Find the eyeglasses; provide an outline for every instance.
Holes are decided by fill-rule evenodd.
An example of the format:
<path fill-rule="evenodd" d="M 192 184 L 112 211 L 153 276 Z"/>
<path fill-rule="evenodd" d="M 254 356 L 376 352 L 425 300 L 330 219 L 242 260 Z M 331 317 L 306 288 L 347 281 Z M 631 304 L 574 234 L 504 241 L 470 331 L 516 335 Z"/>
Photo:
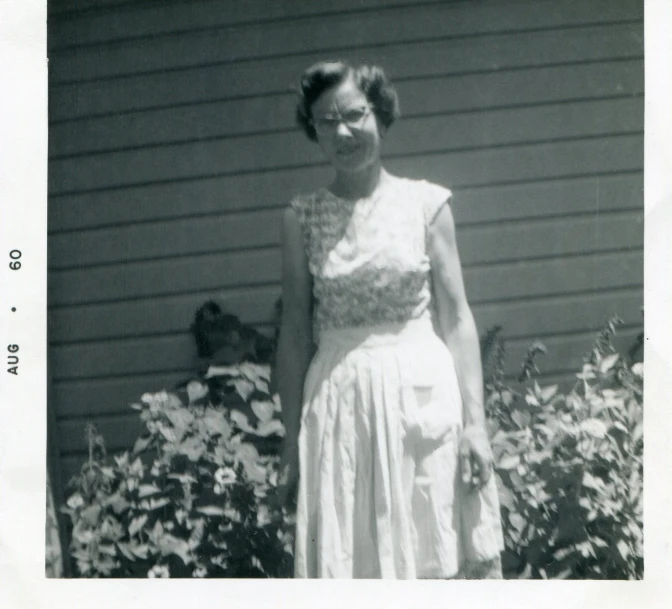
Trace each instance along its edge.
<path fill-rule="evenodd" d="M 346 110 L 342 113 L 330 114 L 311 119 L 311 124 L 317 133 L 322 135 L 334 133 L 338 127 L 338 125 L 342 122 L 348 126 L 348 128 L 356 129 L 361 127 L 364 121 L 372 111 L 371 106 L 362 106 L 364 107 L 351 108 Z"/>

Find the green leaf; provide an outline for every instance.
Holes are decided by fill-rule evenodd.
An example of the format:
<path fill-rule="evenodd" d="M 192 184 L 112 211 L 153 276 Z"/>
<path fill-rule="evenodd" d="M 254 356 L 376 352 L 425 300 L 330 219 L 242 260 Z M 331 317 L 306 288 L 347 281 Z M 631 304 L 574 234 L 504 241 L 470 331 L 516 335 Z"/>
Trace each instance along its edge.
<path fill-rule="evenodd" d="M 221 376 L 237 377 L 240 376 L 240 369 L 236 366 L 210 366 L 207 371 L 205 375 L 205 379 Z"/>
<path fill-rule="evenodd" d="M 558 388 L 557 384 L 545 388 L 541 390 L 540 395 L 540 401 L 543 403 L 547 403 L 556 395 Z"/>
<path fill-rule="evenodd" d="M 133 454 L 138 454 L 146 450 L 152 441 L 153 437 L 151 435 L 144 437 L 139 437 L 136 441 L 133 448 Z"/>
<path fill-rule="evenodd" d="M 598 439 L 603 439 L 607 433 L 607 429 L 604 423 L 598 419 L 593 418 L 589 418 L 581 422 L 580 427 L 583 432 L 591 437 Z"/>
<path fill-rule="evenodd" d="M 149 538 L 156 544 L 164 534 L 164 529 L 161 521 L 157 520 L 153 528 L 149 533 Z"/>
<path fill-rule="evenodd" d="M 525 524 L 525 520 L 520 514 L 512 511 L 509 515 L 509 520 L 511 524 L 518 532 L 522 532 L 524 528 Z"/>
<path fill-rule="evenodd" d="M 183 434 L 190 426 L 194 419 L 194 415 L 186 408 L 182 407 L 174 410 L 168 410 L 164 413 L 175 429 L 175 430 L 178 435 Z"/>
<path fill-rule="evenodd" d="M 540 405 L 537 397 L 531 393 L 529 393 L 525 395 L 525 400 L 528 405 L 533 406 L 538 406 Z"/>
<path fill-rule="evenodd" d="M 223 411 L 219 411 L 212 408 L 207 408 L 204 415 L 203 420 L 206 425 L 210 435 L 220 435 L 226 438 L 230 436 L 231 432 L 230 425 L 226 419 Z"/>
<path fill-rule="evenodd" d="M 523 412 L 519 410 L 514 410 L 511 414 L 512 419 L 520 429 L 524 429 L 530 425 L 531 419 L 531 415 L 527 412 Z"/>
<path fill-rule="evenodd" d="M 624 561 L 627 561 L 631 553 L 630 547 L 628 543 L 623 540 L 619 540 L 617 543 L 617 548 L 620 554 Z"/>
<path fill-rule="evenodd" d="M 74 550 L 71 554 L 73 558 L 77 560 L 84 561 L 88 561 L 90 556 L 88 551 L 81 549 L 77 549 L 79 550 Z"/>
<path fill-rule="evenodd" d="M 602 359 L 599 363 L 599 372 L 603 375 L 607 374 L 615 365 L 620 357 L 618 353 L 614 353 L 607 356 Z"/>
<path fill-rule="evenodd" d="M 128 508 L 131 504 L 118 492 L 110 496 L 106 501 L 106 505 L 110 506 L 116 514 L 120 514 Z"/>
<path fill-rule="evenodd" d="M 186 388 L 188 396 L 189 402 L 193 403 L 205 397 L 209 393 L 208 385 L 196 380 L 193 380 L 188 383 Z"/>
<path fill-rule="evenodd" d="M 195 508 L 196 511 L 201 513 L 207 516 L 224 516 L 226 511 L 222 508 L 215 506 L 203 506 Z"/>
<path fill-rule="evenodd" d="M 100 552 L 109 556 L 116 556 L 117 554 L 116 549 L 114 545 L 103 544 L 99 544 L 98 547 L 99 552 Z"/>
<path fill-rule="evenodd" d="M 81 516 L 82 520 L 91 526 L 96 526 L 101 512 L 101 506 L 95 504 L 88 507 L 81 511 Z"/>
<path fill-rule="evenodd" d="M 246 401 L 255 389 L 255 384 L 247 379 L 245 378 L 235 378 L 233 383 L 239 395 Z"/>
<path fill-rule="evenodd" d="M 130 474 L 141 479 L 144 474 L 144 467 L 141 459 L 138 456 L 130 466 L 129 471 Z"/>
<path fill-rule="evenodd" d="M 139 484 L 138 494 L 139 498 L 143 498 L 155 494 L 162 492 L 156 485 L 152 484 Z"/>
<path fill-rule="evenodd" d="M 247 378 L 255 383 L 261 392 L 267 390 L 267 385 L 270 381 L 270 370 L 268 365 L 262 365 L 249 362 L 245 362 L 239 365 L 240 373 Z"/>
<path fill-rule="evenodd" d="M 117 521 L 113 516 L 109 515 L 104 519 L 100 528 L 100 532 L 101 538 L 105 538 L 112 541 L 116 541 L 124 536 L 124 529 L 119 521 Z"/>
<path fill-rule="evenodd" d="M 263 423 L 267 423 L 273 418 L 275 411 L 275 404 L 270 400 L 263 401 L 254 399 L 252 399 L 250 403 L 250 407 L 258 419 Z"/>
<path fill-rule="evenodd" d="M 236 409 L 231 411 L 230 416 L 231 420 L 237 428 L 245 432 L 250 433 L 254 433 L 254 428 L 250 424 L 248 418 L 245 414 L 238 410 Z"/>
<path fill-rule="evenodd" d="M 135 557 L 134 555 L 129 548 L 129 544 L 122 542 L 117 542 L 117 547 L 122 554 L 128 559 L 132 561 L 135 561 Z"/>
<path fill-rule="evenodd" d="M 503 469 L 507 470 L 516 468 L 521 462 L 519 454 L 509 455 L 511 454 L 505 454 L 500 460 L 497 466 L 499 469 Z"/>
<path fill-rule="evenodd" d="M 515 510 L 516 506 L 515 496 L 513 494 L 508 488 L 502 485 L 498 487 L 498 494 L 501 505 L 507 509 L 512 512 Z"/>
<path fill-rule="evenodd" d="M 177 453 L 185 455 L 190 461 L 195 462 L 199 460 L 202 457 L 206 450 L 206 445 L 203 440 L 203 439 L 197 436 L 192 436 L 179 444 L 176 448 Z"/>
<path fill-rule="evenodd" d="M 625 424 L 620 421 L 616 420 L 613 423 L 612 427 L 613 427 L 621 431 L 626 434 L 630 432 L 629 431 Z"/>
<path fill-rule="evenodd" d="M 160 508 L 171 503 L 170 499 L 163 497 L 163 498 L 154 499 L 154 498 L 150 499 L 149 510 L 152 511 Z"/>
<path fill-rule="evenodd" d="M 113 558 L 105 556 L 105 557 L 99 560 L 95 566 L 100 573 L 104 575 L 110 575 L 116 567 L 116 562 Z"/>
<path fill-rule="evenodd" d="M 179 556 L 187 566 L 191 562 L 192 562 L 189 545 L 186 541 L 165 533 L 157 542 L 157 546 L 162 555 L 166 556 L 172 554 Z"/>
<path fill-rule="evenodd" d="M 175 429 L 171 428 L 162 425 L 159 427 L 159 431 L 168 442 L 173 443 L 178 441 L 178 435 Z"/>
<path fill-rule="evenodd" d="M 168 474 L 167 477 L 169 479 L 173 479 L 178 480 L 181 484 L 190 483 L 196 483 L 197 479 L 193 476 L 189 474 Z"/>
<path fill-rule="evenodd" d="M 585 488 L 589 488 L 601 492 L 604 490 L 604 482 L 600 479 L 594 476 L 587 471 L 583 473 L 582 484 Z"/>
<path fill-rule="evenodd" d="M 576 548 L 581 554 L 585 558 L 589 558 L 587 557 L 591 556 L 596 559 L 596 554 L 593 547 L 592 543 L 588 540 L 587 540 L 580 543 L 576 544 Z"/>
<path fill-rule="evenodd" d="M 132 537 L 143 528 L 147 521 L 149 517 L 145 514 L 132 518 L 129 527 L 129 535 Z"/>
<path fill-rule="evenodd" d="M 285 430 L 282 422 L 276 419 L 274 419 L 264 423 L 260 424 L 254 432 L 255 435 L 262 437 L 268 437 L 272 435 L 284 436 Z"/>
<path fill-rule="evenodd" d="M 147 559 L 149 552 L 149 546 L 146 544 L 140 544 L 136 545 L 130 545 L 130 549 L 133 554 L 138 557 L 142 559 Z"/>

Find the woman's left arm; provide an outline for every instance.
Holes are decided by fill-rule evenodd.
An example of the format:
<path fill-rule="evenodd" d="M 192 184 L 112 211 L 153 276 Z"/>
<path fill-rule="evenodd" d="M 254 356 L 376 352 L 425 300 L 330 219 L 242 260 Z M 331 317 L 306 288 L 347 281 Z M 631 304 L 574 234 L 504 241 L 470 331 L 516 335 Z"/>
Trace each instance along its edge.
<path fill-rule="evenodd" d="M 454 359 L 463 403 L 464 427 L 460 449 L 461 468 L 464 481 L 470 482 L 476 487 L 481 487 L 488 481 L 492 468 L 493 459 L 485 425 L 485 416 L 483 402 L 483 381 L 478 333 L 466 296 L 455 234 L 455 228 L 451 208 L 447 204 L 442 206 L 428 229 L 428 247 L 436 307 L 441 334 Z"/>

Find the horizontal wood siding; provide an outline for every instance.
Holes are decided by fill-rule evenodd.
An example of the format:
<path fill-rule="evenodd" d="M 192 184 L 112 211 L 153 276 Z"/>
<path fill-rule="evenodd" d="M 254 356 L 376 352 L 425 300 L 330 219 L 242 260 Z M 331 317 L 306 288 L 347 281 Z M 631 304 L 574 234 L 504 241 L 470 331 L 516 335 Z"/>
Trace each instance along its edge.
<path fill-rule="evenodd" d="M 85 452 L 84 427 L 94 420 L 113 451 L 129 447 L 142 427 L 128 406 L 144 392 L 170 387 L 191 375 L 197 359 L 188 328 L 196 308 L 211 297 L 263 331 L 270 332 L 274 304 L 280 293 L 279 225 L 283 208 L 294 194 L 325 184 L 331 174 L 316 148 L 293 127 L 294 88 L 299 72 L 313 61 L 334 56 L 381 63 L 397 83 L 404 115 L 385 141 L 386 164 L 393 173 L 432 180 L 450 187 L 467 290 L 480 331 L 501 324 L 508 346 L 507 374 L 514 376 L 531 340 L 542 339 L 549 351 L 539 362 L 546 382 L 571 379 L 597 328 L 614 312 L 625 320 L 620 344 L 629 344 L 642 329 L 643 9 L 640 1 L 506 0 L 342 0 L 338 1 L 273 0 L 55 0 L 49 3 L 50 119 L 49 160 L 49 328 L 52 395 L 64 480 L 77 471 Z"/>

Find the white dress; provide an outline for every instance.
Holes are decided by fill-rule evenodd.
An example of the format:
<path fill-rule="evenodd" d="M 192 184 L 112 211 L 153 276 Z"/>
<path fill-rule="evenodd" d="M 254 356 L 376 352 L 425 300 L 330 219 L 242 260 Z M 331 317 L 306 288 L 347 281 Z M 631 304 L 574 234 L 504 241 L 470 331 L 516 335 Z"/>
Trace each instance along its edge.
<path fill-rule="evenodd" d="M 314 328 L 318 349 L 306 375 L 299 445 L 300 473 L 295 551 L 295 576 L 330 578 L 454 578 L 466 565 L 497 558 L 504 547 L 494 475 L 482 491 L 469 493 L 459 478 L 457 452 L 462 425 L 462 403 L 451 353 L 434 330 L 429 259 L 426 250 L 427 228 L 443 204 L 450 200 L 450 190 L 427 182 L 395 178 L 374 198 L 347 201 L 323 189 L 291 201 L 302 227 L 315 294 Z"/>

